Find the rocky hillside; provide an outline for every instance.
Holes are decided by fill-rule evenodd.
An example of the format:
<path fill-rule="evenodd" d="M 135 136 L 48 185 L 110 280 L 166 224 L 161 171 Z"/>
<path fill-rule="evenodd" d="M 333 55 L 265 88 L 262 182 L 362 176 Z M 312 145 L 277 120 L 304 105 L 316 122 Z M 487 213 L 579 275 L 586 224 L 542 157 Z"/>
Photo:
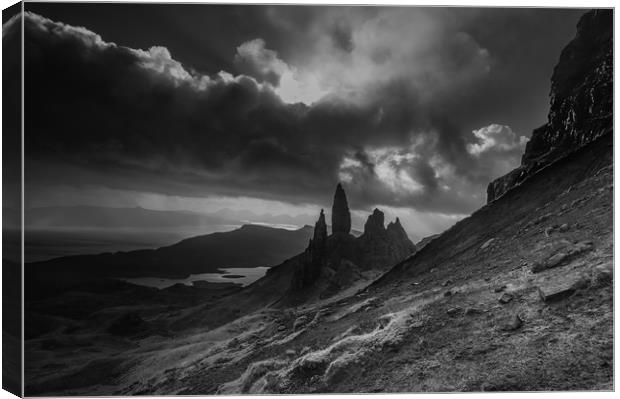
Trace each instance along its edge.
<path fill-rule="evenodd" d="M 369 218 L 362 236 L 356 238 L 347 233 L 346 214 L 335 215 L 343 223 L 328 237 L 323 213 L 319 218 L 307 250 L 272 269 L 265 277 L 245 288 L 223 296 L 212 295 L 201 303 L 180 308 L 164 304 L 135 306 L 111 305 L 84 318 L 26 341 L 26 395 L 83 395 L 292 393 L 601 390 L 613 390 L 613 277 L 613 136 L 610 125 L 600 123 L 598 137 L 580 142 L 459 223 L 392 267 L 376 270 L 374 262 L 401 234 L 397 222 L 383 228 L 383 215 L 377 210 Z M 611 28 L 609 19 L 593 25 L 583 21 L 601 17 L 599 13 L 587 13 L 579 26 L 581 38 Z M 137 315 L 120 319 L 131 321 L 132 328 L 119 335 L 116 328 L 104 330 L 102 320 L 130 311 Z M 593 125 L 585 124 L 557 135 L 554 143 L 568 142 L 560 136 L 580 137 Z M 83 292 L 57 300 L 62 304 L 83 302 Z M 570 78 L 577 82 L 593 73 L 591 65 Z M 591 109 L 600 109 L 610 98 L 596 97 Z M 54 315 L 55 327 L 67 322 L 68 315 Z M 49 312 L 50 300 L 35 304 Z M 375 270 L 376 278 L 363 275 Z M 358 268 L 363 278 L 351 274 Z M 305 293 L 294 298 L 290 291 Z"/>
<path fill-rule="evenodd" d="M 576 36 L 562 51 L 559 62 L 553 72 L 550 97 L 550 109 L 547 123 L 534 131 L 524 153 L 520 167 L 489 184 L 487 192 L 487 202 L 495 200 L 546 166 L 607 133 L 613 129 L 613 10 L 594 10 L 585 14 L 578 23 Z"/>

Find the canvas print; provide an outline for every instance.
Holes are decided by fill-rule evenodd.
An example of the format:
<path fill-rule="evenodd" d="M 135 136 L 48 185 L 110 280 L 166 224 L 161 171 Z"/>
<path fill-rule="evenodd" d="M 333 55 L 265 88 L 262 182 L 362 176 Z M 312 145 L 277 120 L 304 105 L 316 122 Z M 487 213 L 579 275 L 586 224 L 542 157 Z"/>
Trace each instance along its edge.
<path fill-rule="evenodd" d="M 3 164 L 4 388 L 26 396 L 177 395 L 613 390 L 613 9 L 457 7 L 24 2 L 3 11 Z"/>

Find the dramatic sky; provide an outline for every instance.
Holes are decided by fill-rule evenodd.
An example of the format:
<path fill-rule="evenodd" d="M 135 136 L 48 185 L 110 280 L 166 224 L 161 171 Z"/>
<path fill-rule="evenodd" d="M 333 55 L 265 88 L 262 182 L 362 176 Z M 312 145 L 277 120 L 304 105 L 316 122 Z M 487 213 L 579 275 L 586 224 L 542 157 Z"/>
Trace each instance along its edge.
<path fill-rule="evenodd" d="M 311 223 L 321 206 L 329 209 L 336 182 L 342 181 L 358 222 L 375 205 L 387 211 L 387 217 L 400 216 L 413 239 L 442 230 L 485 203 L 487 183 L 516 167 L 532 129 L 546 122 L 551 74 L 563 47 L 573 37 L 581 10 L 441 8 L 72 4 L 27 4 L 25 22 L 26 206 L 91 204 L 210 211 L 227 208 L 307 217 Z M 10 21 L 4 24 L 3 41 L 15 39 Z"/>

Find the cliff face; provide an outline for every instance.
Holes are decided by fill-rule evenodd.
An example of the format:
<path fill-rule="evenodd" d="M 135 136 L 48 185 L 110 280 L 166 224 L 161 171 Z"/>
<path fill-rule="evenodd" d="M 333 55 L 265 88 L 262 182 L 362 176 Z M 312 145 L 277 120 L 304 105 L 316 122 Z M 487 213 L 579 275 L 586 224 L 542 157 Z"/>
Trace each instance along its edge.
<path fill-rule="evenodd" d="M 578 24 L 576 37 L 562 50 L 559 62 L 553 71 L 550 98 L 550 109 L 547 123 L 534 131 L 524 153 L 520 167 L 490 183 L 487 192 L 487 202 L 493 201 L 546 166 L 613 130 L 613 10 L 593 10 L 583 15 Z"/>

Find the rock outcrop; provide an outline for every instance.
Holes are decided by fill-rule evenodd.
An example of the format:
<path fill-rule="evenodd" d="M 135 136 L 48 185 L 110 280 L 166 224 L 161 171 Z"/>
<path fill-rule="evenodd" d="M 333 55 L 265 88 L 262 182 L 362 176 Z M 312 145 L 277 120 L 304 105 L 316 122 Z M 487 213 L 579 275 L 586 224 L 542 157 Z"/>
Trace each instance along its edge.
<path fill-rule="evenodd" d="M 403 259 L 417 251 L 415 244 L 409 239 L 406 232 L 400 222 L 398 216 L 394 222 L 390 222 L 387 227 L 387 231 L 390 241 L 393 245 L 394 252 L 397 254 L 398 258 Z"/>
<path fill-rule="evenodd" d="M 368 236 L 385 236 L 386 233 L 384 223 L 384 213 L 378 209 L 376 207 L 372 214 L 368 218 L 364 226 L 364 234 Z"/>
<path fill-rule="evenodd" d="M 398 218 L 395 222 L 389 223 L 387 230 L 384 225 L 384 213 L 376 208 L 368 218 L 364 228 L 364 233 L 359 238 L 361 250 L 364 256 L 367 266 L 371 268 L 380 268 L 386 264 L 392 265 L 404 259 L 415 251 L 415 246 L 409 239 Z"/>
<path fill-rule="evenodd" d="M 351 218 L 346 195 L 340 183 L 336 187 L 332 209 L 332 233 L 342 233 L 349 234 L 351 229 Z"/>
<path fill-rule="evenodd" d="M 490 183 L 487 190 L 487 201 L 492 202 L 546 166 L 604 135 L 611 132 L 613 128 L 613 10 L 594 10 L 585 14 L 578 23 L 576 36 L 562 51 L 559 62 L 553 71 L 550 99 L 550 109 L 547 123 L 533 131 L 531 139 L 527 144 L 520 167 Z"/>
<path fill-rule="evenodd" d="M 293 277 L 292 288 L 297 289 L 301 289 L 313 283 L 320 275 L 325 262 L 326 256 L 325 257 L 327 238 L 327 227 L 323 210 L 322 208 L 319 218 L 315 224 L 313 237 L 310 241 L 306 253 L 306 261 L 301 263 L 299 268 L 296 271 Z"/>
<path fill-rule="evenodd" d="M 291 290 L 302 290 L 313 285 L 322 275 L 324 280 L 329 280 L 329 292 L 333 293 L 347 285 L 346 282 L 353 279 L 361 273 L 370 270 L 386 270 L 415 252 L 415 246 L 409 239 L 399 220 L 389 223 L 387 229 L 384 224 L 384 213 L 378 209 L 374 210 L 365 224 L 363 234 L 357 238 L 350 234 L 350 214 L 344 190 L 339 183 L 334 198 L 332 221 L 333 234 L 328 236 L 323 209 L 315 226 L 314 234 L 292 278 Z"/>

